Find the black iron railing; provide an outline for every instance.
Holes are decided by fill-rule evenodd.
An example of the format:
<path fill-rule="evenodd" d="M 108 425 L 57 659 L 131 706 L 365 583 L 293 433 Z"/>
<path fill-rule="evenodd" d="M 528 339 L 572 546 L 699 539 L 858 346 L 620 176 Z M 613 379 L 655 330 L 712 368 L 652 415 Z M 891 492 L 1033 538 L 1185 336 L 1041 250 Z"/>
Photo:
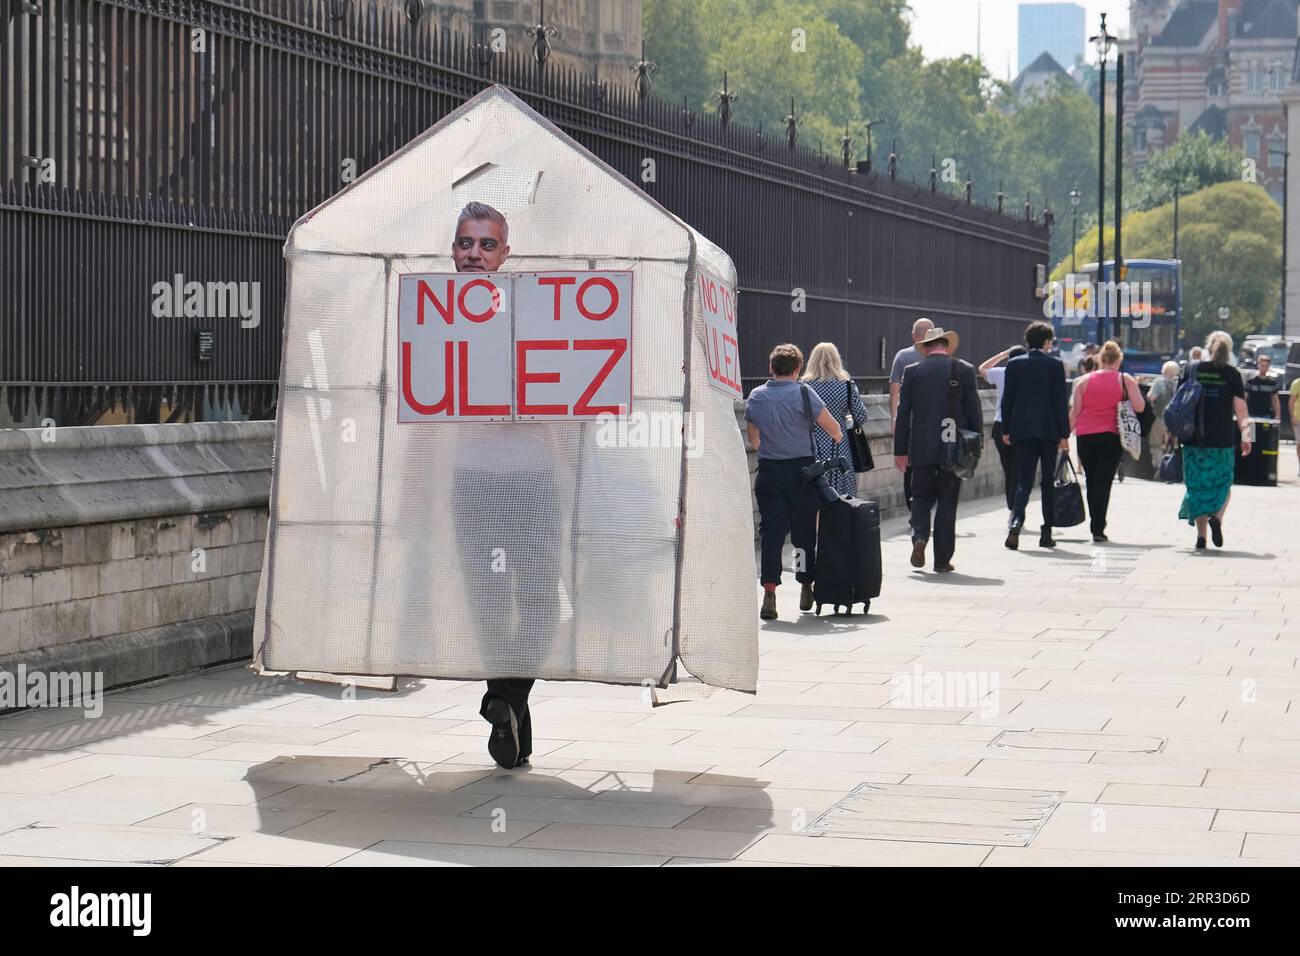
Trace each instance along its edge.
<path fill-rule="evenodd" d="M 836 341 L 854 375 L 865 382 L 887 375 L 886 363 L 919 314 L 961 330 L 966 355 L 998 351 L 1038 312 L 1033 267 L 1047 261 L 1047 228 L 880 172 L 860 174 L 839 160 L 746 125 L 741 103 L 732 122 L 549 63 L 539 67 L 521 30 L 503 53 L 406 15 L 406 4 L 390 0 L 336 3 L 284 0 L 0 0 L 0 379 L 11 420 L 97 420 L 103 409 L 125 405 L 135 420 L 269 414 L 274 408 L 284 284 L 281 245 L 293 221 L 487 85 L 501 82 L 732 255 L 741 276 L 742 365 L 748 376 L 761 376 L 772 344 Z M 191 284 L 258 290 L 256 323 L 246 316 L 189 315 L 171 291 Z M 645 159 L 655 161 L 654 181 L 641 182 Z M 198 331 L 209 332 L 207 359 L 195 343 Z M 806 310 L 791 308 L 801 289 Z"/>

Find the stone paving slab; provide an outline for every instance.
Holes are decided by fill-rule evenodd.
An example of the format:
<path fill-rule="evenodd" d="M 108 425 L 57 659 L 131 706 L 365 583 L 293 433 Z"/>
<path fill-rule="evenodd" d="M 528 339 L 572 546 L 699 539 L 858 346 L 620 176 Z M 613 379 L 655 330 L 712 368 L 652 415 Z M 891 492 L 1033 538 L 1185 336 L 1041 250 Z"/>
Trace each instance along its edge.
<path fill-rule="evenodd" d="M 1005 512 L 988 500 L 962 505 L 955 575 L 912 571 L 902 522 L 885 524 L 885 589 L 866 616 L 799 615 L 794 585 L 779 591 L 780 620 L 762 626 L 760 690 L 753 696 L 727 692 L 651 710 L 637 688 L 541 682 L 534 691 L 535 755 L 531 771 L 501 771 L 487 756 L 477 700 L 481 684 L 414 680 L 389 693 L 361 689 L 348 701 L 331 685 L 255 678 L 240 666 L 109 696 L 98 719 L 73 711 L 32 711 L 0 718 L 0 865 L 353 866 L 1254 866 L 1300 864 L 1300 574 L 1293 534 L 1300 525 L 1300 486 L 1292 476 L 1294 448 L 1283 447 L 1284 481 L 1278 488 L 1237 488 L 1229 510 L 1224 551 L 1193 552 L 1193 532 L 1176 518 L 1180 488 L 1131 480 L 1114 488 L 1111 545 L 1095 546 L 1078 528 L 1059 532 L 1056 552 L 1039 550 L 1030 534 L 1017 554 L 1002 548 Z M 859 807 L 865 823 L 853 836 L 809 833 L 807 826 L 866 783 L 902 786 L 906 799 L 882 796 Z M 1034 793 L 1052 793 L 1053 809 L 1024 847 L 980 844 L 971 836 L 1005 824 Z"/>

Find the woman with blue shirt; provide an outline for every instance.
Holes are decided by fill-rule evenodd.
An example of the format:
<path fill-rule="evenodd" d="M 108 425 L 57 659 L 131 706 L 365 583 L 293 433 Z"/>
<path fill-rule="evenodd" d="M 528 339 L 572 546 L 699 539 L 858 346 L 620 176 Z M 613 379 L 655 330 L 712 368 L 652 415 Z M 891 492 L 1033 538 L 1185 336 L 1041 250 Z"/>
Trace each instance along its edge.
<path fill-rule="evenodd" d="M 1002 441 L 1001 405 L 1005 382 L 1006 362 L 1026 352 L 1025 346 L 1016 345 L 989 358 L 978 367 L 979 375 L 996 388 L 996 412 L 991 436 L 993 445 L 997 449 L 1004 474 L 1004 486 L 1005 498 L 1009 511 L 1014 511 L 1017 478 L 1014 447 Z"/>

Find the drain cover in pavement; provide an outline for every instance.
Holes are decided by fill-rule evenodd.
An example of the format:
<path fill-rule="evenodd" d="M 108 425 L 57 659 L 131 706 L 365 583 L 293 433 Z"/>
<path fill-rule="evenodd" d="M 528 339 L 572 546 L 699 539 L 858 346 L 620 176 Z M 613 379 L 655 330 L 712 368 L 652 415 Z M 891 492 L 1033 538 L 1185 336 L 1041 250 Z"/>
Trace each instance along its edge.
<path fill-rule="evenodd" d="M 807 834 L 863 839 L 1026 847 L 1061 799 L 1061 792 L 899 784 L 862 784 L 808 825 Z"/>

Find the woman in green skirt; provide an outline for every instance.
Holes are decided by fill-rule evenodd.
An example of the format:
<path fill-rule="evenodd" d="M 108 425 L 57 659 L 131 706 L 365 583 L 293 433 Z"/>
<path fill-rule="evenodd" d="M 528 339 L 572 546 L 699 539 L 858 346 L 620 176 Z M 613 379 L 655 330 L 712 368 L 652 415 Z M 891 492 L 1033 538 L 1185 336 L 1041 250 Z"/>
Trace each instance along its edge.
<path fill-rule="evenodd" d="M 1223 547 L 1223 519 L 1230 495 L 1235 474 L 1234 427 L 1240 429 L 1243 456 L 1251 452 L 1248 437 L 1249 423 L 1242 376 L 1230 363 L 1234 342 L 1226 332 L 1216 331 L 1206 340 L 1206 359 L 1188 364 L 1179 376 L 1180 385 L 1194 375 L 1201 386 L 1200 426 L 1196 435 L 1182 444 L 1182 463 L 1186 490 L 1178 516 L 1197 527 L 1196 549 L 1205 550 L 1207 527 L 1215 547 Z"/>

